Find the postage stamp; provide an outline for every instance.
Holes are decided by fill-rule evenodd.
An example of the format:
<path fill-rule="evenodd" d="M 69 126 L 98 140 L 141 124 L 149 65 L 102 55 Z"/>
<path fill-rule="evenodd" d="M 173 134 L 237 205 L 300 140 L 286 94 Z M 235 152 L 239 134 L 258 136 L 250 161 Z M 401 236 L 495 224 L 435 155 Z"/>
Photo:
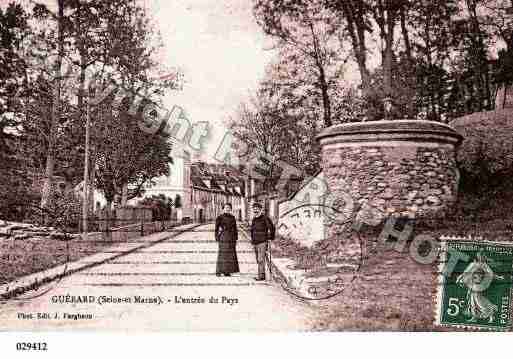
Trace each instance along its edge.
<path fill-rule="evenodd" d="M 437 314 L 436 323 L 443 326 L 450 326 L 476 328 L 495 330 L 508 330 L 511 326 L 511 299 L 513 256 L 513 246 L 502 243 L 467 241 L 444 241 L 440 267 L 440 285 L 437 300 Z"/>

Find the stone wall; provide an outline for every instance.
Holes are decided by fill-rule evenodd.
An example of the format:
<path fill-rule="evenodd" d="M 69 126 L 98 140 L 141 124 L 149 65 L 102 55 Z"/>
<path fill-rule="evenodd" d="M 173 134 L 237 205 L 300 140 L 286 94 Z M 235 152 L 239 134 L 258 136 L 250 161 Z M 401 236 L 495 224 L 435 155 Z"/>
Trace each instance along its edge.
<path fill-rule="evenodd" d="M 324 183 L 324 173 L 320 171 L 317 175 L 304 182 L 294 195 L 285 200 L 280 202 L 278 211 L 279 215 L 278 227 L 278 234 L 298 240 L 304 246 L 310 247 L 315 243 L 325 239 L 326 235 L 325 224 L 327 221 L 326 214 L 324 198 L 326 185 Z"/>
<path fill-rule="evenodd" d="M 381 217 L 392 216 L 415 218 L 432 218 L 446 215 L 457 198 L 459 175 L 455 159 L 456 149 L 462 137 L 447 125 L 426 121 L 402 121 L 382 121 L 334 126 L 324 131 L 319 137 L 322 148 L 322 166 L 329 189 L 334 197 L 352 201 L 356 210 L 366 203 Z"/>
<path fill-rule="evenodd" d="M 427 147 L 420 144 L 415 144 L 399 146 L 389 146 L 384 142 L 382 145 L 374 145 L 327 148 L 322 152 L 323 163 L 329 187 L 337 198 L 337 193 L 344 192 L 348 194 L 357 206 L 366 203 L 386 215 L 396 214 L 403 217 L 428 217 L 444 215 L 456 200 L 459 175 L 456 166 L 453 147 L 449 145 L 431 146 Z"/>

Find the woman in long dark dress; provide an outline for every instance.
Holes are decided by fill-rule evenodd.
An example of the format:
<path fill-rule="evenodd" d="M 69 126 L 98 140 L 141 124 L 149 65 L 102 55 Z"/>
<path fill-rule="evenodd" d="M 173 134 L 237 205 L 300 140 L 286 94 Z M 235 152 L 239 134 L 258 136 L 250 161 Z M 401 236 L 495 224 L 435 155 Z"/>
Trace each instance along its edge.
<path fill-rule="evenodd" d="M 231 204 L 227 203 L 224 207 L 224 213 L 217 217 L 215 229 L 215 238 L 219 245 L 216 269 L 216 275 L 218 276 L 222 275 L 229 276 L 233 273 L 239 273 L 239 266 L 236 251 L 236 243 L 238 239 L 237 223 L 235 217 L 231 214 L 232 208 Z"/>

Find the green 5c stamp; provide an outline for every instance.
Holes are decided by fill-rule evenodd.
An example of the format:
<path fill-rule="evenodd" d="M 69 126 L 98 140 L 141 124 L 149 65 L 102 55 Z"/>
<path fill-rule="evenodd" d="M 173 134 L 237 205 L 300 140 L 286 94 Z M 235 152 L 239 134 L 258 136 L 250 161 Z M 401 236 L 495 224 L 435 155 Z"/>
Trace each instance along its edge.
<path fill-rule="evenodd" d="M 496 330 L 508 330 L 511 325 L 511 304 L 513 253 L 513 246 L 502 243 L 479 241 L 459 241 L 455 240 L 444 242 L 441 261 L 440 284 L 437 301 L 437 324 L 447 326 L 469 327 Z"/>

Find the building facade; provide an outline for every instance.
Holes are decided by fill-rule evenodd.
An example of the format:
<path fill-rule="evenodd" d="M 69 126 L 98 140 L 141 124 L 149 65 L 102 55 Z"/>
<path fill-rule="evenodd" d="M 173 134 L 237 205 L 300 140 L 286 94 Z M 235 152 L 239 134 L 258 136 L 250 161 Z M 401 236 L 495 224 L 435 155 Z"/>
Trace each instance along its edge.
<path fill-rule="evenodd" d="M 178 195 L 182 207 L 177 209 L 177 220 L 190 220 L 196 222 L 207 222 L 214 221 L 217 216 L 221 214 L 225 203 L 231 203 L 234 216 L 239 220 L 246 220 L 247 207 L 245 179 L 241 172 L 231 166 L 207 163 L 197 160 L 191 160 L 186 152 L 182 157 L 174 157 L 169 169 L 170 174 L 156 179 L 153 185 L 146 187 L 143 197 L 132 200 L 130 204 L 135 204 L 143 198 L 161 194 L 176 200 Z"/>
<path fill-rule="evenodd" d="M 175 203 L 179 200 L 181 208 L 177 208 L 177 217 L 179 221 L 186 218 L 193 219 L 192 208 L 190 201 L 190 194 L 192 189 L 190 183 L 190 166 L 191 162 L 186 153 L 182 156 L 173 157 L 173 163 L 169 163 L 169 175 L 156 178 L 153 184 L 145 186 L 143 197 L 135 198 L 129 201 L 129 204 L 134 205 L 143 198 L 150 197 L 157 195 L 164 195 L 169 198 L 172 198 Z"/>
<path fill-rule="evenodd" d="M 232 205 L 232 212 L 236 219 L 240 221 L 246 220 L 246 211 L 247 205 L 245 189 L 245 181 L 243 175 L 236 169 L 227 165 L 210 164 L 203 162 L 194 162 L 190 164 L 190 180 L 189 184 L 190 190 L 188 203 L 190 203 L 192 211 L 192 219 L 197 222 L 204 222 L 213 221 L 223 210 L 224 204 L 229 203 Z"/>

